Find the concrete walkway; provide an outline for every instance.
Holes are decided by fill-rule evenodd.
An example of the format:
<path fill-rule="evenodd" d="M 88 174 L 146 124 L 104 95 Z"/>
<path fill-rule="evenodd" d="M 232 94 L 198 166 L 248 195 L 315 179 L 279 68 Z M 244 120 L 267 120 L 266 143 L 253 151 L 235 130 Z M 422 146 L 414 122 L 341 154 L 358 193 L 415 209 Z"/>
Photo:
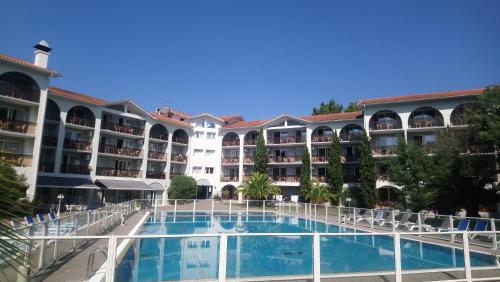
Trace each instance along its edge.
<path fill-rule="evenodd" d="M 77 254 L 68 261 L 63 264 L 53 272 L 40 281 L 55 282 L 78 281 L 83 281 L 87 280 L 86 273 L 87 263 L 89 255 L 102 246 L 107 249 L 108 243 L 108 239 L 100 239 L 95 242 Z M 144 210 L 133 215 L 126 221 L 124 225 L 119 225 L 110 232 L 101 235 L 127 235 L 137 224 L 145 214 Z M 104 257 L 100 254 L 95 255 L 94 267 L 94 271 L 98 269 L 105 261 Z"/>

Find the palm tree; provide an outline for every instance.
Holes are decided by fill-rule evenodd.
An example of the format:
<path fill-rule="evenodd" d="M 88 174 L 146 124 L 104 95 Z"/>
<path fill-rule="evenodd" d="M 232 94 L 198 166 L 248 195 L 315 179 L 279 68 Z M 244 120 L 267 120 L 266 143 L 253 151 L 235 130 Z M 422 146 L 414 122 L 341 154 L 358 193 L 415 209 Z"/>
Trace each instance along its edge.
<path fill-rule="evenodd" d="M 318 181 L 313 184 L 311 188 L 305 196 L 307 201 L 308 200 L 313 204 L 319 204 L 324 203 L 329 201 L 333 199 L 333 194 L 329 191 L 329 187 L 326 185 L 321 185 Z"/>
<path fill-rule="evenodd" d="M 267 175 L 262 173 L 254 172 L 249 178 L 244 181 L 240 187 L 238 187 L 238 191 L 242 192 L 245 197 L 254 200 L 264 200 L 271 196 L 280 194 L 281 192 L 280 188 L 274 185 Z"/>

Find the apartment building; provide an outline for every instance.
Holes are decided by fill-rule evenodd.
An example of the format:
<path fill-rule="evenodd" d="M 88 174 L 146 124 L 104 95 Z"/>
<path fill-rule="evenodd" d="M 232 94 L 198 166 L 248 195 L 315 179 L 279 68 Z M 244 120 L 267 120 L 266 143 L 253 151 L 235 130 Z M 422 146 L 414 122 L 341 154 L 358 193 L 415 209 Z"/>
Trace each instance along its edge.
<path fill-rule="evenodd" d="M 61 75 L 47 68 L 50 48 L 44 40 L 35 46 L 35 63 L 0 54 L 0 158 L 13 164 L 18 172 L 26 176 L 28 199 L 36 198 L 38 206 L 49 207 L 57 203 L 57 194 L 64 194 L 66 203 L 97 206 L 104 202 L 114 202 L 137 198 L 167 198 L 166 190 L 172 178 L 179 175 L 191 175 L 198 183 L 197 198 L 209 198 L 217 194 L 227 198 L 239 198 L 236 189 L 252 172 L 257 141 L 262 127 L 269 158 L 269 175 L 282 190 L 284 199 L 299 194 L 299 178 L 304 148 L 310 151 L 313 181 L 326 182 L 329 144 L 334 133 L 340 138 L 345 187 L 357 187 L 359 183 L 360 138 L 366 132 L 371 139 L 374 157 L 378 159 L 393 155 L 398 138 L 403 137 L 409 142 L 421 146 L 431 155 L 440 132 L 448 126 L 456 131 L 465 128 L 464 108 L 483 92 L 484 88 L 361 100 L 362 111 L 308 116 L 280 115 L 273 119 L 247 121 L 240 115 L 215 116 L 210 114 L 191 115 L 165 107 L 150 113 L 132 100 L 109 101 L 76 92 L 49 86 L 49 79 Z M 376 167 L 378 175 L 377 189 L 400 189 L 388 180 L 383 162 L 378 162 Z"/>

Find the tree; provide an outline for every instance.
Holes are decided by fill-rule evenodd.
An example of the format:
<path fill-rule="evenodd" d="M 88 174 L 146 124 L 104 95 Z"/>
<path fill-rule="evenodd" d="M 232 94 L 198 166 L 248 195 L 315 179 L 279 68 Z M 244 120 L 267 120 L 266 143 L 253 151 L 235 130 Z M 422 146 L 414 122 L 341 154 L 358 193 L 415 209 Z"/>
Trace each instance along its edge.
<path fill-rule="evenodd" d="M 253 171 L 256 172 L 263 174 L 268 175 L 268 162 L 267 149 L 265 143 L 264 135 L 263 133 L 263 129 L 261 128 L 259 132 L 258 143 L 257 141 L 254 166 Z"/>
<path fill-rule="evenodd" d="M 300 194 L 304 196 L 308 194 L 308 193 L 311 189 L 311 163 L 309 151 L 307 145 L 305 145 L 303 150 L 302 163 L 301 169 L 300 172 Z"/>
<path fill-rule="evenodd" d="M 30 214 L 32 207 L 24 198 L 26 194 L 26 186 L 24 176 L 18 175 L 12 165 L 0 160 L 0 236 L 8 238 L 12 240 L 2 240 L 0 247 L 0 252 L 5 263 L 18 271 L 20 275 L 26 278 L 26 273 L 17 266 L 21 265 L 25 265 L 28 254 L 23 249 L 18 246 L 27 241 L 24 235 L 13 230 L 8 223 L 11 219 L 24 216 Z M 0 280 L 8 280 L 5 273 L 0 269 Z"/>
<path fill-rule="evenodd" d="M 378 194 L 376 188 L 376 183 L 375 164 L 373 159 L 370 141 L 365 132 L 361 139 L 360 149 L 361 153 L 360 166 L 360 188 L 364 206 L 368 208 L 373 208 L 378 201 Z"/>
<path fill-rule="evenodd" d="M 327 202 L 331 200 L 333 196 L 330 192 L 329 189 L 326 185 L 321 185 L 317 180 L 312 186 L 310 190 L 305 194 L 305 198 L 311 202 L 309 203 L 318 204 L 319 204 Z"/>
<path fill-rule="evenodd" d="M 338 105 L 334 99 L 332 99 L 326 104 L 323 102 L 321 103 L 319 108 L 313 107 L 313 115 L 325 114 L 332 113 L 338 113 L 343 111 L 343 106 L 339 104 Z"/>
<path fill-rule="evenodd" d="M 331 189 L 331 193 L 335 195 L 340 202 L 340 194 L 343 188 L 343 172 L 341 156 L 341 148 L 340 141 L 335 131 L 330 144 L 329 152 L 327 172 L 328 178 L 328 183 Z"/>
<path fill-rule="evenodd" d="M 400 137 L 395 153 L 397 156 L 389 158 L 387 162 L 390 181 L 402 187 L 403 195 L 402 199 L 403 205 L 417 211 L 428 206 L 431 202 L 426 202 L 427 196 L 425 196 L 426 192 L 423 185 L 428 178 L 429 169 L 431 164 L 430 157 L 425 153 L 421 147 L 413 144 L 408 145 L 403 137 Z M 406 204 L 405 199 L 408 199 L 410 202 Z"/>
<path fill-rule="evenodd" d="M 168 188 L 169 199 L 192 199 L 196 197 L 197 184 L 195 179 L 191 177 L 187 176 L 175 176 L 172 180 L 169 189 Z"/>
<path fill-rule="evenodd" d="M 244 181 L 238 189 L 238 191 L 242 193 L 246 198 L 254 200 L 266 200 L 269 196 L 278 195 L 281 193 L 280 188 L 274 185 L 272 181 L 267 174 L 263 174 L 258 172 L 254 172 L 251 176 Z"/>
<path fill-rule="evenodd" d="M 344 112 L 350 112 L 361 111 L 362 109 L 362 107 L 358 104 L 355 102 L 350 102 L 346 108 L 345 108 Z"/>

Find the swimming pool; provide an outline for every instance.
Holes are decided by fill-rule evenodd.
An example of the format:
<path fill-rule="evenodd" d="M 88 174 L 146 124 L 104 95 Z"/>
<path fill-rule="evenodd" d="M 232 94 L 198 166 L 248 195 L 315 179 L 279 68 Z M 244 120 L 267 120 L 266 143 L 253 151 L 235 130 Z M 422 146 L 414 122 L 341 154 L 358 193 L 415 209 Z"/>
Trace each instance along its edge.
<path fill-rule="evenodd" d="M 312 236 L 300 234 L 313 232 L 330 233 L 362 233 L 357 230 L 291 216 L 276 215 L 271 213 L 231 213 L 214 213 L 213 217 L 210 213 L 197 212 L 195 217 L 189 212 L 177 212 L 175 217 L 172 213 L 164 213 L 150 218 L 143 226 L 141 234 L 203 234 L 226 233 L 294 233 L 286 236 L 228 236 L 226 274 L 228 278 L 237 278 L 263 276 L 302 275 L 312 274 L 313 268 Z M 199 237 L 148 239 L 137 240 L 127 252 L 117 270 L 118 281 L 167 281 L 217 279 L 218 275 L 219 247 L 219 237 Z M 394 271 L 394 244 L 392 236 L 322 236 L 320 241 L 321 267 L 321 274 L 386 271 Z M 464 266 L 463 250 L 405 239 L 401 239 L 402 270 L 455 268 Z M 485 254 L 470 252 L 471 266 L 497 266 L 496 257 Z"/>

